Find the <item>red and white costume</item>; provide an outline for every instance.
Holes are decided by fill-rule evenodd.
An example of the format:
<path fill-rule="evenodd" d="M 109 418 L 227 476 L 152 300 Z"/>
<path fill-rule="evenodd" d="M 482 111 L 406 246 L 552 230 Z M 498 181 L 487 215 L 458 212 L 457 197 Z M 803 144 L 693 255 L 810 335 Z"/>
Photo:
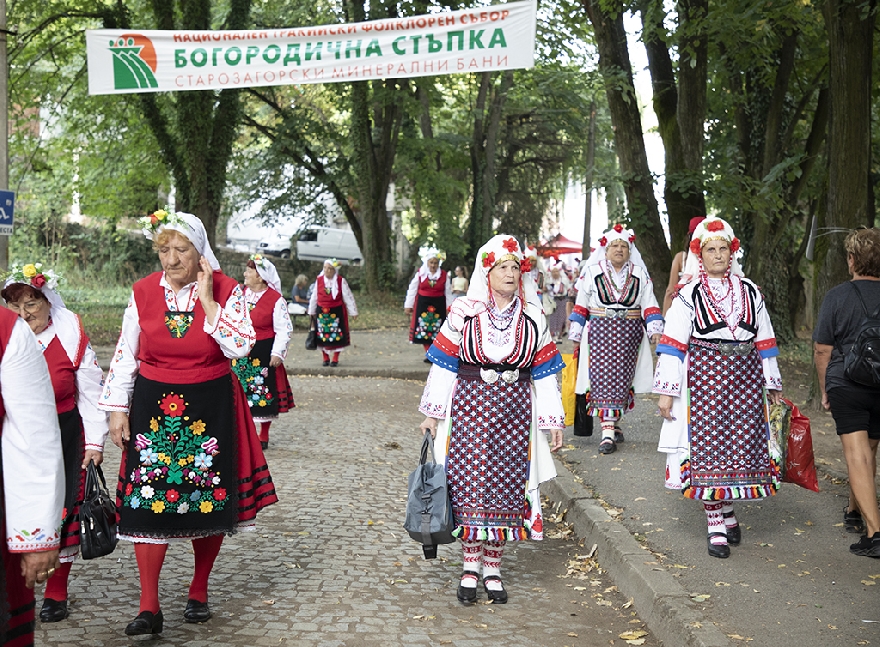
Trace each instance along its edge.
<path fill-rule="evenodd" d="M 409 284 L 404 304 L 404 309 L 412 309 L 412 314 L 409 337 L 410 342 L 423 344 L 427 347 L 436 337 L 445 319 L 447 310 L 453 300 L 452 287 L 447 272 L 440 267 L 444 255 L 434 249 L 429 249 L 422 256 L 423 264 L 416 272 Z M 431 272 L 428 266 L 428 261 L 436 258 L 439 262 L 436 272 Z"/>
<path fill-rule="evenodd" d="M 21 554 L 59 549 L 61 543 L 60 526 L 64 497 L 64 471 L 56 406 L 49 372 L 27 324 L 11 311 L 0 308 L 0 415 L 3 421 L 0 443 L 3 471 L 0 498 L 3 508 L 2 521 L 5 540 L 2 547 L 4 568 L 0 590 L 0 643 L 12 647 L 33 645 L 34 615 L 34 591 L 26 588 L 21 572 Z"/>
<path fill-rule="evenodd" d="M 350 343 L 350 330 L 348 320 L 348 316 L 357 316 L 358 312 L 353 294 L 346 280 L 341 277 L 337 268 L 332 278 L 326 278 L 323 272 L 317 277 L 315 288 L 312 293 L 308 308 L 308 314 L 316 317 L 318 345 L 323 351 L 337 353 L 343 351 Z"/>

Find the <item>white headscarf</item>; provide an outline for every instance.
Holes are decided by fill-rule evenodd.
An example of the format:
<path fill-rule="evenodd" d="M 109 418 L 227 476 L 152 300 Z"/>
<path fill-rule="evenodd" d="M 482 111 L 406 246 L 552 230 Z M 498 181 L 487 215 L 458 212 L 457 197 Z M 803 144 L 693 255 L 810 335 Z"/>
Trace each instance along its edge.
<path fill-rule="evenodd" d="M 432 246 L 433 247 L 424 247 L 419 250 L 419 255 L 423 265 L 421 266 L 427 270 L 427 262 L 435 257 L 439 262 L 440 267 L 446 258 L 445 252 L 440 252 L 437 248 Z"/>
<path fill-rule="evenodd" d="M 159 233 L 166 230 L 173 230 L 183 234 L 209 263 L 214 271 L 220 271 L 220 265 L 210 246 L 204 225 L 196 216 L 188 213 L 159 210 L 148 216 L 138 219 L 144 234 L 149 240 L 154 240 Z"/>
<path fill-rule="evenodd" d="M 630 260 L 634 265 L 638 265 L 647 273 L 647 268 L 635 244 L 636 235 L 631 229 L 626 229 L 622 224 L 618 223 L 603 234 L 603 236 L 597 241 L 598 245 L 590 255 L 585 266 L 597 265 L 606 258 L 606 250 L 608 245 L 615 240 L 623 240 L 629 245 L 630 251 Z"/>
<path fill-rule="evenodd" d="M 322 265 L 322 271 L 318 274 L 316 278 L 324 277 L 325 285 L 329 285 L 331 289 L 331 297 L 335 299 L 338 294 L 339 286 L 341 282 L 340 278 L 341 276 L 339 270 L 341 264 L 339 262 L 336 258 L 327 258 Z M 332 279 L 327 279 L 324 275 L 323 268 L 328 265 L 329 265 L 335 269 L 335 273 Z"/>
<path fill-rule="evenodd" d="M 281 291 L 281 282 L 279 274 L 273 263 L 272 263 L 261 254 L 254 254 L 250 256 L 250 260 L 254 262 L 257 272 L 262 279 L 267 283 L 269 287 L 280 293 Z"/>
<path fill-rule="evenodd" d="M 467 298 L 486 303 L 490 302 L 488 279 L 489 271 L 496 265 L 507 260 L 515 260 L 519 265 L 521 270 L 520 283 L 520 297 L 540 311 L 541 305 L 537 295 L 536 287 L 531 274 L 531 261 L 524 256 L 520 246 L 516 239 L 509 235 L 499 234 L 492 238 L 478 250 L 474 270 L 470 280 Z"/>
<path fill-rule="evenodd" d="M 729 270 L 731 274 L 742 277 L 743 273 L 741 266 L 736 257 L 740 247 L 740 241 L 735 235 L 730 224 L 716 216 L 709 216 L 697 225 L 692 236 L 686 263 L 682 273 L 682 282 L 686 282 L 686 276 L 691 278 L 698 277 L 703 269 L 701 255 L 702 247 L 711 240 L 721 240 L 728 243 L 731 251 L 730 266 Z"/>

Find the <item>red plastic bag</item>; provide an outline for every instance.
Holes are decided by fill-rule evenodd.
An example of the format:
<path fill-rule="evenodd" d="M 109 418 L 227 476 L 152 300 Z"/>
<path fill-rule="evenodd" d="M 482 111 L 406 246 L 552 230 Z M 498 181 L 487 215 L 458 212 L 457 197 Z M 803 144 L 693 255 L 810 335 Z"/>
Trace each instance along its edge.
<path fill-rule="evenodd" d="M 806 489 L 818 492 L 819 490 L 814 460 L 810 421 L 790 400 L 782 399 L 792 408 L 785 469 L 783 481 L 796 484 Z"/>

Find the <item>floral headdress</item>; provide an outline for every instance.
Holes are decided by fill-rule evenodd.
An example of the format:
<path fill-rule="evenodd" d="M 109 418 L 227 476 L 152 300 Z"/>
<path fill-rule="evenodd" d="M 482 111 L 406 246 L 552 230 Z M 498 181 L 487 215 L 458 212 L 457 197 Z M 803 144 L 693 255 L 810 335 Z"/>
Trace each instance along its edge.
<path fill-rule="evenodd" d="M 471 279 L 467 296 L 471 299 L 486 302 L 491 299 L 488 283 L 488 276 L 491 269 L 497 265 L 509 260 L 517 262 L 521 271 L 521 285 L 520 296 L 526 301 L 538 304 L 536 289 L 531 274 L 532 260 L 524 254 L 517 240 L 511 236 L 498 234 L 492 238 L 478 250 L 474 271 Z"/>
<path fill-rule="evenodd" d="M 273 263 L 267 259 L 260 253 L 250 255 L 249 260 L 254 263 L 256 270 L 259 275 L 267 284 L 271 288 L 279 292 L 281 291 L 281 281 L 278 272 Z"/>
<path fill-rule="evenodd" d="M 586 265 L 594 265 L 598 264 L 605 259 L 608 246 L 612 241 L 621 240 L 627 242 L 630 250 L 630 261 L 635 265 L 642 267 L 647 273 L 647 268 L 635 244 L 636 236 L 633 230 L 626 228 L 622 223 L 616 223 L 597 240 L 598 246 L 595 250 L 591 246 L 591 253 Z"/>
<path fill-rule="evenodd" d="M 324 261 L 324 265 L 328 265 L 328 264 L 334 268 L 337 269 L 341 266 L 341 263 L 335 258 L 329 258 Z"/>
<path fill-rule="evenodd" d="M 141 217 L 137 221 L 141 226 L 144 234 L 148 239 L 153 240 L 156 235 L 169 225 L 178 225 L 185 224 L 184 219 L 176 212 L 170 209 L 167 205 L 164 209 L 160 209 L 147 216 Z"/>
<path fill-rule="evenodd" d="M 437 258 L 441 265 L 446 259 L 446 253 L 438 250 L 435 246 L 424 247 L 419 250 L 419 255 L 424 265 L 426 266 L 428 261 L 433 258 Z"/>
<path fill-rule="evenodd" d="M 688 256 L 682 274 L 692 277 L 698 276 L 702 271 L 701 251 L 703 246 L 710 241 L 717 240 L 728 242 L 731 252 L 730 267 L 730 273 L 740 276 L 744 276 L 741 267 L 736 257 L 737 253 L 740 249 L 740 242 L 729 223 L 716 216 L 709 216 L 697 225 L 692 235 Z"/>
<path fill-rule="evenodd" d="M 184 212 L 176 212 L 167 207 L 159 210 L 147 216 L 139 218 L 137 222 L 141 225 L 143 233 L 147 239 L 154 240 L 157 235 L 166 230 L 177 231 L 185 236 L 208 262 L 214 271 L 220 271 L 220 265 L 209 243 L 207 232 L 201 220 L 194 215 Z"/>
<path fill-rule="evenodd" d="M 45 287 L 55 290 L 60 280 L 64 280 L 62 276 L 51 269 L 45 268 L 41 262 L 22 265 L 13 265 L 7 277 L 6 282 L 6 286 L 16 283 L 24 284 L 37 289 L 41 290 Z"/>

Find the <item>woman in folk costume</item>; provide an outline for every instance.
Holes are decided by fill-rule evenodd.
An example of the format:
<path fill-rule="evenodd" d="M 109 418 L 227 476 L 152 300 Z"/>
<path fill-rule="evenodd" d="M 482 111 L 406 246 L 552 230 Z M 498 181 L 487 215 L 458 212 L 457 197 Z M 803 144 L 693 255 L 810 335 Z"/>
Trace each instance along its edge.
<path fill-rule="evenodd" d="M 429 248 L 421 254 L 423 264 L 416 272 L 409 285 L 404 304 L 405 313 L 412 315 L 409 338 L 411 343 L 421 343 L 427 352 L 438 333 L 446 316 L 447 308 L 453 301 L 452 286 L 445 270 L 440 268 L 446 255 L 435 248 Z M 425 362 L 431 362 L 426 356 Z"/>
<path fill-rule="evenodd" d="M 635 234 L 618 223 L 604 234 L 582 271 L 577 283 L 578 295 L 571 317 L 569 337 L 574 343 L 579 362 L 575 393 L 586 394 L 588 415 L 600 418 L 603 435 L 598 450 L 600 454 L 612 454 L 625 439 L 617 423 L 623 415 L 634 407 L 634 393 L 648 393 L 651 388 L 652 363 L 648 337 L 655 344 L 663 331 L 663 320 L 653 289 L 653 283 L 635 245 Z"/>
<path fill-rule="evenodd" d="M 476 601 L 481 564 L 483 586 L 491 603 L 505 603 L 508 597 L 500 577 L 500 566 L 506 540 L 543 539 L 538 485 L 556 475 L 545 432 L 552 436 L 552 452 L 561 448 L 564 414 L 556 374 L 565 366 L 550 335 L 529 271 L 530 267 L 514 237 L 498 234 L 479 250 L 467 297 L 456 299 L 440 333 L 428 353 L 432 365 L 419 409 L 427 416 L 420 429 L 435 435 L 436 460 L 446 466 L 451 503 L 457 527 L 455 533 L 462 543 L 464 566 L 456 597 L 465 605 Z"/>
<path fill-rule="evenodd" d="M 132 541 L 140 577 L 140 603 L 138 616 L 124 629 L 127 635 L 161 634 L 164 625 L 158 592 L 159 577 L 170 539 L 191 540 L 196 564 L 183 616 L 184 622 L 204 622 L 212 616 L 208 603 L 208 579 L 225 534 L 254 529 L 256 512 L 278 500 L 240 383 L 233 376 L 229 360 L 247 357 L 255 338 L 242 289 L 235 280 L 223 274 L 209 244 L 203 224 L 193 214 L 159 211 L 140 220 L 145 235 L 153 242 L 163 269 L 136 282 L 123 318 L 122 329 L 99 406 L 110 413 L 110 439 L 123 450 L 117 494 L 120 538 Z"/>
<path fill-rule="evenodd" d="M 352 292 L 346 280 L 339 275 L 340 263 L 335 259 L 327 259 L 324 263 L 322 273 L 318 275 L 308 308 L 308 314 L 316 318 L 317 344 L 321 348 L 324 366 L 337 367 L 340 352 L 350 345 L 349 316 L 353 319 L 357 317 L 358 311 Z"/>
<path fill-rule="evenodd" d="M 565 272 L 565 265 L 560 261 L 556 261 L 550 267 L 549 274 L 544 283 L 544 302 L 551 336 L 556 340 L 561 341 L 567 318 L 566 304 L 568 300 L 571 282 Z"/>
<path fill-rule="evenodd" d="M 0 570 L 0 644 L 9 647 L 25 647 L 34 645 L 34 585 L 49 582 L 60 568 L 61 521 L 65 494 L 65 475 L 53 387 L 46 364 L 27 324 L 10 311 L 0 307 L 0 434 L 0 458 L 3 468 L 0 472 L 0 521 L 4 540 L 0 549 L 3 564 Z"/>
<path fill-rule="evenodd" d="M 775 494 L 779 479 L 779 452 L 770 443 L 767 402 L 777 403 L 781 397 L 782 382 L 776 360 L 778 353 L 773 330 L 760 290 L 744 276 L 734 255 L 740 244 L 728 222 L 711 216 L 698 225 L 693 234 L 686 273 L 694 277 L 676 294 L 667 316 L 666 330 L 659 344 L 653 391 L 660 394 L 659 409 L 664 420 L 658 450 L 667 454 L 666 487 L 681 490 L 686 497 L 703 501 L 708 521 L 708 551 L 711 556 L 725 558 L 730 554 L 729 544 L 740 544 L 741 532 L 731 503 L 736 499 L 759 499 Z"/>
<path fill-rule="evenodd" d="M 268 448 L 268 434 L 271 424 L 278 416 L 294 407 L 292 395 L 284 364 L 292 332 L 292 327 L 286 300 L 282 295 L 280 277 L 274 265 L 259 253 L 249 257 L 244 273 L 244 294 L 257 340 L 246 359 L 232 359 L 232 368 L 241 383 L 255 423 L 260 423 L 259 439 L 262 449 Z"/>
<path fill-rule="evenodd" d="M 56 289 L 59 277 L 55 272 L 37 263 L 13 267 L 1 294 L 9 309 L 18 314 L 34 333 L 36 345 L 47 362 L 54 391 L 65 473 L 65 496 L 62 516 L 60 566 L 47 584 L 40 614 L 41 622 L 58 622 L 68 617 L 67 586 L 72 563 L 78 557 L 80 541 L 79 508 L 84 496 L 85 468 L 91 460 L 100 465 L 103 459 L 103 449 L 108 430 L 107 414 L 97 408 L 102 388 L 103 374 L 78 316 L 66 308 Z"/>

